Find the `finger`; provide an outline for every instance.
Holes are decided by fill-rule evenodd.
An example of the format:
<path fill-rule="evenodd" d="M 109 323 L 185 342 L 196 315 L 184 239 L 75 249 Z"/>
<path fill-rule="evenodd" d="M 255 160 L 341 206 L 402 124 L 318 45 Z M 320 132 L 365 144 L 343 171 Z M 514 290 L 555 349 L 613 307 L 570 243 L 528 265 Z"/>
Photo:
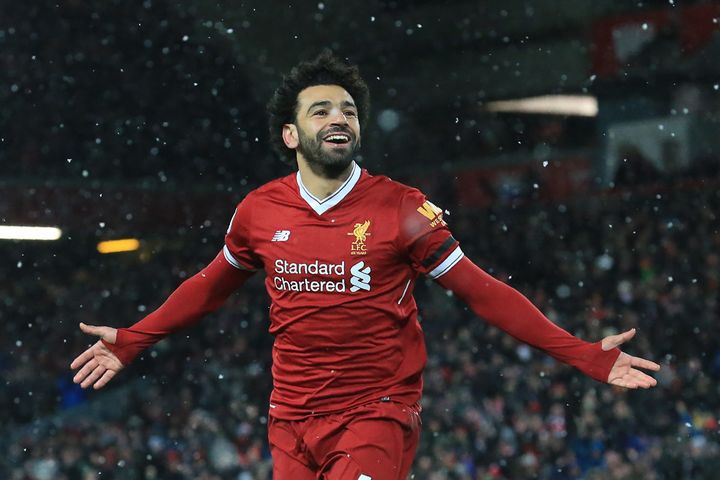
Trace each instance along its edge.
<path fill-rule="evenodd" d="M 81 322 L 80 325 L 81 330 L 85 333 L 99 337 L 104 340 L 111 344 L 115 344 L 117 339 L 117 329 L 105 326 L 98 326 L 88 325 Z"/>
<path fill-rule="evenodd" d="M 657 385 L 657 380 L 654 378 L 638 370 L 632 368 L 620 377 L 615 378 L 609 382 L 610 384 L 632 389 L 641 388 L 650 388 Z"/>
<path fill-rule="evenodd" d="M 631 339 L 635 336 L 636 331 L 635 327 L 629 330 L 620 334 L 608 336 L 604 338 L 601 345 L 602 345 L 603 350 L 607 351 L 617 347 Z"/>
<path fill-rule="evenodd" d="M 633 382 L 629 380 L 626 378 L 617 378 L 610 382 L 612 385 L 630 389 L 636 389 L 637 385 Z"/>
<path fill-rule="evenodd" d="M 615 336 L 616 345 L 614 346 L 618 346 L 628 341 L 634 337 L 636 333 L 636 328 L 631 329 Z"/>
<path fill-rule="evenodd" d="M 98 336 L 102 336 L 102 335 L 100 327 L 85 324 L 82 322 L 79 323 L 80 327 L 83 332 L 89 334 Z"/>
<path fill-rule="evenodd" d="M 660 365 L 654 362 L 638 357 L 631 357 L 631 366 L 655 371 L 659 371 L 662 367 Z"/>
<path fill-rule="evenodd" d="M 81 384 L 81 388 L 86 388 L 93 383 L 105 373 L 106 368 L 100 365 L 98 365 L 92 372 Z"/>
<path fill-rule="evenodd" d="M 648 388 L 653 387 L 657 385 L 657 379 L 638 370 L 633 369 L 632 371 L 635 372 L 639 382 L 643 384 L 644 388 Z"/>
<path fill-rule="evenodd" d="M 98 381 L 94 384 L 93 388 L 97 390 L 103 387 L 115 376 L 116 372 L 112 370 L 107 370 Z"/>
<path fill-rule="evenodd" d="M 75 383 L 79 383 L 83 381 L 93 370 L 98 364 L 97 360 L 93 358 L 84 365 L 80 371 L 74 376 L 73 381 Z"/>
<path fill-rule="evenodd" d="M 88 349 L 74 359 L 70 365 L 70 369 L 74 369 L 78 368 L 94 357 L 94 355 L 90 348 Z"/>
<path fill-rule="evenodd" d="M 636 332 L 636 328 L 631 328 L 631 329 L 627 331 L 622 333 L 621 335 L 623 338 L 623 342 L 625 342 L 631 339 L 635 336 Z"/>
<path fill-rule="evenodd" d="M 650 376 L 638 370 L 631 369 L 629 373 L 629 382 L 635 385 L 640 388 L 645 388 L 645 389 L 653 387 L 657 385 L 657 380 Z"/>

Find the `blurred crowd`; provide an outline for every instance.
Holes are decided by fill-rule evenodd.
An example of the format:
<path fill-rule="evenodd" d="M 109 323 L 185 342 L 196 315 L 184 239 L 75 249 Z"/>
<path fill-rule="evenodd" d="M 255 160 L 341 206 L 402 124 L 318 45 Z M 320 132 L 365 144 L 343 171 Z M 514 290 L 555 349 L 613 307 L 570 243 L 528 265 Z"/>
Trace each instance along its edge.
<path fill-rule="evenodd" d="M 429 351 L 423 407 L 423 433 L 413 473 L 415 479 L 698 479 L 713 478 L 720 465 L 719 408 L 720 347 L 717 317 L 720 280 L 720 236 L 717 217 L 720 201 L 716 179 L 692 188 L 664 186 L 655 192 L 640 194 L 622 190 L 561 203 L 531 203 L 452 211 L 448 219 L 465 252 L 486 270 L 522 291 L 554 321 L 584 339 L 595 341 L 608 334 L 636 326 L 639 335 L 625 348 L 630 353 L 654 359 L 663 364 L 655 390 L 627 391 L 602 385 L 489 327 L 432 282 L 420 282 L 416 292 Z M 0 367 L 4 380 L 0 409 L 3 427 L 0 471 L 5 479 L 269 479 L 271 468 L 266 433 L 271 338 L 267 332 L 267 306 L 259 277 L 203 322 L 158 344 L 99 393 L 82 391 L 71 382 L 70 362 L 91 340 L 78 332 L 77 322 L 126 326 L 155 308 L 177 284 L 212 258 L 221 245 L 223 229 L 185 234 L 179 245 L 116 256 L 87 255 L 69 243 L 51 247 L 3 246 L 12 262 L 3 266 L 3 277 L 15 279 L 0 286 L 6 332 L 0 352 Z"/>
<path fill-rule="evenodd" d="M 213 23 L 203 25 L 190 9 L 180 9 L 165 1 L 146 1 L 129 10 L 122 1 L 115 0 L 96 5 L 75 1 L 4 5 L 0 30 L 0 72 L 0 128 L 3 132 L 0 154 L 4 177 L 83 181 L 101 180 L 143 181 L 158 185 L 186 185 L 200 181 L 236 185 L 268 176 L 266 133 L 263 101 L 256 98 L 242 66 L 248 52 L 230 42 L 226 31 Z M 251 168 L 241 162 L 248 157 L 257 163 Z M 184 168 L 176 168 L 180 158 Z"/>
<path fill-rule="evenodd" d="M 631 353 L 655 359 L 664 365 L 656 390 L 630 392 L 598 385 L 478 322 L 464 309 L 451 310 L 459 320 L 454 329 L 443 328 L 428 337 L 441 335 L 450 340 L 432 354 L 425 388 L 425 450 L 418 458 L 415 471 L 422 478 L 597 478 L 648 479 L 714 478 L 717 470 L 720 357 L 717 326 L 720 236 L 717 215 L 720 200 L 716 182 L 704 190 L 664 189 L 640 195 L 625 191 L 578 200 L 568 204 L 533 204 L 514 209 L 458 212 L 451 224 L 463 239 L 463 249 L 496 276 L 519 288 L 554 321 L 586 340 L 597 340 L 608 334 L 636 327 L 639 335 L 625 349 Z M 443 317 L 441 302 L 425 305 L 426 318 Z M 427 320 L 425 330 L 432 332 L 433 324 Z M 433 477 L 438 466 L 446 472 Z"/>
<path fill-rule="evenodd" d="M 0 72 L 0 116 L 2 176 L 16 180 L 55 183 L 129 182 L 179 189 L 205 184 L 217 190 L 270 180 L 280 170 L 267 145 L 265 101 L 247 73 L 249 63 L 280 80 L 282 74 L 260 53 L 232 37 L 233 26 L 204 19 L 194 6 L 163 0 L 146 1 L 131 10 L 120 0 L 93 4 L 73 0 L 61 3 L 43 0 L 28 5 L 7 4 L 0 20 Z M 397 95 L 396 87 L 369 76 L 373 97 L 372 118 L 364 128 L 366 162 L 396 170 L 418 169 L 420 165 L 523 151 L 540 144 L 540 151 L 553 147 L 579 148 L 594 144 L 595 128 L 591 120 L 577 117 L 501 116 L 482 111 L 475 102 L 458 102 L 449 95 L 447 103 L 428 104 L 418 101 L 409 111 L 393 112 L 403 120 L 388 132 L 379 127 L 384 101 Z M 357 25 L 349 25 L 353 35 L 362 36 L 363 30 Z M 307 58 L 318 52 L 309 47 Z M 360 54 L 350 60 L 364 60 Z"/>
<path fill-rule="evenodd" d="M 434 176 L 431 200 L 450 211 L 448 223 L 468 256 L 487 271 L 523 292 L 556 323 L 589 342 L 635 326 L 639 332 L 626 351 L 663 363 L 656 390 L 626 391 L 597 383 L 488 326 L 431 281 L 419 282 L 415 292 L 428 345 L 421 443 L 411 475 L 418 480 L 714 479 L 720 469 L 720 337 L 718 297 L 720 285 L 720 180 L 715 157 L 677 182 L 637 161 L 619 169 L 613 190 L 550 202 L 531 176 L 522 196 L 505 199 L 490 191 L 491 207 L 459 206 L 452 194 L 457 179 L 448 174 Z M 169 221 L 137 227 L 152 233 L 138 252 L 104 256 L 94 253 L 96 224 L 51 244 L 1 243 L 0 320 L 5 328 L 0 340 L 0 478 L 16 480 L 167 479 L 270 479 L 271 463 L 266 437 L 267 401 L 271 387 L 267 302 L 261 278 L 256 278 L 204 321 L 157 344 L 98 393 L 74 386 L 68 364 L 94 340 L 79 333 L 78 322 L 125 327 L 155 309 L 181 281 L 201 269 L 219 250 L 233 204 L 223 212 L 208 208 L 208 221 L 169 229 Z M 193 13 L 159 0 L 132 9 L 114 0 L 97 5 L 78 1 L 4 5 L 0 37 L 0 116 L 2 177 L 41 183 L 48 179 L 101 180 L 131 183 L 139 179 L 185 187 L 203 184 L 218 192 L 256 185 L 281 171 L 267 153 L 263 109 L 243 73 L 242 63 L 257 60 L 226 38 L 227 30 L 213 23 L 200 25 Z M 596 137 L 590 121 L 572 124 L 540 117 L 508 124 L 496 118 L 476 120 L 475 103 L 464 112 L 451 105 L 441 126 L 435 112 L 416 111 L 426 127 L 411 124 L 371 141 L 377 157 L 393 167 L 399 157 L 416 159 L 413 167 L 437 157 L 447 161 L 509 150 L 513 144 L 584 147 Z M 171 201 L 158 206 L 131 194 L 116 198 L 125 218 L 173 217 Z M 51 205 L 54 216 L 92 223 L 66 201 Z M 22 207 L 2 204 L 3 217 Z"/>

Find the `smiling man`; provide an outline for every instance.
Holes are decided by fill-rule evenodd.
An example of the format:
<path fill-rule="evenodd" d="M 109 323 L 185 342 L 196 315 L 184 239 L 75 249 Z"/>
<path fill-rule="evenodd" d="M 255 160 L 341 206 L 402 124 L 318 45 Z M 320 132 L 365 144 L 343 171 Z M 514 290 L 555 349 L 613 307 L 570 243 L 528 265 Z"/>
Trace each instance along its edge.
<path fill-rule="evenodd" d="M 102 338 L 73 361 L 71 367 L 80 369 L 73 380 L 85 387 L 101 388 L 144 349 L 167 335 L 192 324 L 218 307 L 256 271 L 264 270 L 266 289 L 272 301 L 269 332 L 275 337 L 272 355 L 273 389 L 269 404 L 269 438 L 275 479 L 394 480 L 407 478 L 419 439 L 422 374 L 426 360 L 425 343 L 412 290 L 420 274 L 428 276 L 466 302 L 477 315 L 516 338 L 542 350 L 599 381 L 629 388 L 650 388 L 657 382 L 636 368 L 660 369 L 655 363 L 623 353 L 617 347 L 634 336 L 634 329 L 588 344 L 550 322 L 522 294 L 485 273 L 464 255 L 438 208 L 415 189 L 363 170 L 354 162 L 369 109 L 369 92 L 357 69 L 325 52 L 310 62 L 299 63 L 284 80 L 268 105 L 272 146 L 285 161 L 297 163 L 297 173 L 268 183 L 248 194 L 237 207 L 229 225 L 222 250 L 206 268 L 180 285 L 160 308 L 127 329 L 80 324 L 83 331 Z"/>
<path fill-rule="evenodd" d="M 360 135 L 357 108 L 348 92 L 336 85 L 316 85 L 303 90 L 298 96 L 298 104 L 297 122 L 284 125 L 282 131 L 284 144 L 289 148 L 297 150 L 304 160 L 304 164 L 312 170 L 313 174 L 325 178 L 336 178 L 346 171 L 360 146 Z M 342 116 L 342 122 L 332 122 L 328 126 L 328 116 L 339 111 Z M 320 97 L 325 100 L 313 100 Z"/>

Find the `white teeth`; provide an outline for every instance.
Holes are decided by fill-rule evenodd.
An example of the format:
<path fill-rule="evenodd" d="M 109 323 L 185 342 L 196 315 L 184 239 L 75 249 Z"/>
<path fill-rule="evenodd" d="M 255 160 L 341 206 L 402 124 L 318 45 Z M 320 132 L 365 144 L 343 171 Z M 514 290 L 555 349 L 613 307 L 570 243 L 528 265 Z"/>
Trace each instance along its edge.
<path fill-rule="evenodd" d="M 348 141 L 349 141 L 349 137 L 345 135 L 331 135 L 327 137 L 324 139 L 327 141 L 333 140 Z"/>

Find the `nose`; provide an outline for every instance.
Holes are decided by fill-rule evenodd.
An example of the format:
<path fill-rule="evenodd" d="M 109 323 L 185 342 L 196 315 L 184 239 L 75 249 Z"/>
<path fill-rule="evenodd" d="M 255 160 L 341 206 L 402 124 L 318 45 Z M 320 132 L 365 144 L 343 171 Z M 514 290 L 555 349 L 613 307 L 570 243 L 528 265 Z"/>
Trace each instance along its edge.
<path fill-rule="evenodd" d="M 343 111 L 339 109 L 335 111 L 335 115 L 331 119 L 333 124 L 347 125 L 348 123 L 346 116 Z"/>

